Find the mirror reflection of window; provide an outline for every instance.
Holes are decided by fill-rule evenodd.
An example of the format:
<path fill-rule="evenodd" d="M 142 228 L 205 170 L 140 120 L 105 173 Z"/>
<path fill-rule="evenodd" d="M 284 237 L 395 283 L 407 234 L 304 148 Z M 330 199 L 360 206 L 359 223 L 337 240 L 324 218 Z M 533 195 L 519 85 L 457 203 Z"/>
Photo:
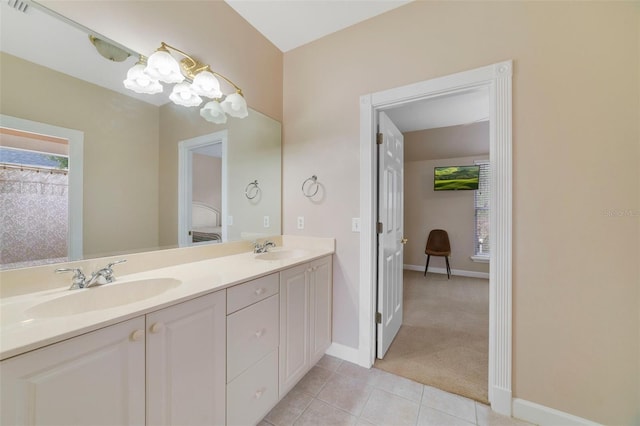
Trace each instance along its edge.
<path fill-rule="evenodd" d="M 68 260 L 68 225 L 69 187 L 68 178 L 69 160 L 68 141 L 57 137 L 35 134 L 0 127 L 0 204 L 2 208 L 0 219 L 1 238 L 0 251 L 0 264 L 1 268 L 19 267 L 24 264 L 31 265 L 38 261 L 49 262 L 53 259 L 63 261 Z"/>

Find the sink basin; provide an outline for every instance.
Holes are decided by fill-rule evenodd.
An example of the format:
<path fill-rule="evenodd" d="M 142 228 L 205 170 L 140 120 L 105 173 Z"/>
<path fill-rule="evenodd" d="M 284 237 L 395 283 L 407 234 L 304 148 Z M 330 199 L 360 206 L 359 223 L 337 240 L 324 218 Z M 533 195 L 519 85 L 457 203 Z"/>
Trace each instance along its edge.
<path fill-rule="evenodd" d="M 171 278 L 156 278 L 118 283 L 117 282 L 93 288 L 74 290 L 69 290 L 67 295 L 33 306 L 24 313 L 30 317 L 40 318 L 66 316 L 112 308 L 137 302 L 154 297 L 180 285 L 181 281 Z"/>
<path fill-rule="evenodd" d="M 282 260 L 299 258 L 308 255 L 308 251 L 300 249 L 277 249 L 256 255 L 254 259 L 271 261 L 276 260 Z"/>

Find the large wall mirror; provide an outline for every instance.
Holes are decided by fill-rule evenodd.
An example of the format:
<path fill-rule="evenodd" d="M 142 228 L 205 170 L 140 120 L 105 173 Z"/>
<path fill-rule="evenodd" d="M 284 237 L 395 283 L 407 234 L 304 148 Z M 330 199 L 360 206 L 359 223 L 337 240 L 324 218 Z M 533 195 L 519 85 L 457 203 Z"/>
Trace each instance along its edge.
<path fill-rule="evenodd" d="M 198 108 L 187 108 L 169 103 L 167 94 L 141 95 L 127 91 L 122 84 L 128 70 L 137 60 L 135 54 L 121 62 L 110 61 L 100 55 L 83 27 L 30 2 L 1 2 L 0 101 L 0 163 L 0 188 L 2 240 L 1 269 L 79 258 L 88 258 L 196 244 L 255 239 L 281 234 L 281 123 L 251 109 L 247 118 L 229 118 L 226 124 L 213 124 L 200 117 Z M 40 250 L 65 238 L 68 246 L 44 257 Z M 46 134 L 46 129 L 61 129 L 72 136 Z M 68 202 L 68 220 L 58 216 Z M 71 250 L 73 244 L 82 248 L 79 252 Z M 73 207 L 73 198 L 80 204 Z"/>

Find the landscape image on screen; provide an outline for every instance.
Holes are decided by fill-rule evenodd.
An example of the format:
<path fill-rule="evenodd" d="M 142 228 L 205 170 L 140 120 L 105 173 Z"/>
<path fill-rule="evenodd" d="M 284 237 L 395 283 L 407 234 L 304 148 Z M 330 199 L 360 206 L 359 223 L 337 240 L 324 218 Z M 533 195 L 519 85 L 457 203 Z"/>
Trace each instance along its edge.
<path fill-rule="evenodd" d="M 449 190 L 477 190 L 479 182 L 479 166 L 452 166 L 448 167 L 434 167 L 434 191 Z"/>

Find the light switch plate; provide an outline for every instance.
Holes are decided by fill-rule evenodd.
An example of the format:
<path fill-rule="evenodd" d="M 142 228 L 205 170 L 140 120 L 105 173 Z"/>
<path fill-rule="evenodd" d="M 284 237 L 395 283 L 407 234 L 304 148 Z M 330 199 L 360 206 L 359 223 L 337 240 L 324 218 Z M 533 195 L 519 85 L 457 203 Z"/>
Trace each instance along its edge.
<path fill-rule="evenodd" d="M 352 232 L 360 232 L 360 218 L 352 218 Z"/>
<path fill-rule="evenodd" d="M 233 216 L 229 215 L 227 219 L 227 224 L 228 226 L 232 226 L 233 224 Z"/>
<path fill-rule="evenodd" d="M 304 229 L 304 217 L 302 216 L 298 216 L 297 219 L 297 229 L 301 230 Z"/>
<path fill-rule="evenodd" d="M 263 224 L 264 228 L 269 228 L 270 226 L 270 217 L 268 216 L 264 216 L 263 220 Z"/>

